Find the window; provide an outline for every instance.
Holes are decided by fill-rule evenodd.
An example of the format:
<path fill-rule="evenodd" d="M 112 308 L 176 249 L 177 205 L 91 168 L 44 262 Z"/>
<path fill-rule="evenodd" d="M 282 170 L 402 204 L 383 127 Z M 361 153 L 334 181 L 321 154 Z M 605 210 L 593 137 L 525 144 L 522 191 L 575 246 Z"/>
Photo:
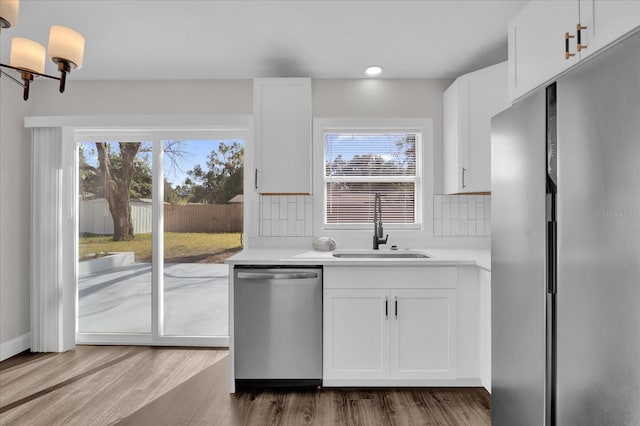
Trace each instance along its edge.
<path fill-rule="evenodd" d="M 395 130 L 389 131 L 360 129 L 355 131 L 341 131 L 324 130 L 324 161 L 325 227 L 360 228 L 373 222 L 374 212 L 373 208 L 375 194 L 380 193 L 382 201 L 382 220 L 385 225 L 395 225 L 399 227 L 414 227 L 420 223 L 418 204 L 420 189 L 421 132 L 413 130 Z"/>

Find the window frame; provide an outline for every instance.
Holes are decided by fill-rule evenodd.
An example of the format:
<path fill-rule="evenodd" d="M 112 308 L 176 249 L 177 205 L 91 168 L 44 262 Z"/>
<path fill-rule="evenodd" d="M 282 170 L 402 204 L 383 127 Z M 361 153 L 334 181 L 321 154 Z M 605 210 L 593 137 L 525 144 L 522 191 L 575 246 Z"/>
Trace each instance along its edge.
<path fill-rule="evenodd" d="M 425 215 L 427 208 L 425 201 L 433 197 L 433 119 L 429 118 L 314 118 L 313 127 L 314 169 L 314 214 L 316 218 L 314 229 L 315 235 L 320 235 L 327 231 L 337 232 L 344 231 L 370 231 L 373 224 L 365 223 L 336 224 L 328 223 L 326 214 L 327 202 L 326 183 L 335 178 L 325 178 L 325 133 L 420 133 L 420 141 L 416 147 L 416 177 L 410 179 L 415 185 L 415 224 L 384 224 L 385 230 L 408 231 L 424 230 L 428 221 Z M 366 181 L 383 181 L 386 179 L 379 177 L 372 179 L 366 177 Z M 404 180 L 392 178 L 394 182 Z"/>

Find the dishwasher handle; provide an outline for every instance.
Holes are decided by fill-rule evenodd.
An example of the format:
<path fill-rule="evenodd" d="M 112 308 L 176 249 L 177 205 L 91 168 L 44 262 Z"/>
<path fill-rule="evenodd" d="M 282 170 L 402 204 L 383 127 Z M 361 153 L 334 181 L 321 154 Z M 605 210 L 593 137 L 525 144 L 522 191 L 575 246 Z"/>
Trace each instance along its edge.
<path fill-rule="evenodd" d="M 271 280 L 276 279 L 280 280 L 293 279 L 318 279 L 318 272 L 237 272 L 237 279 L 254 280 Z"/>

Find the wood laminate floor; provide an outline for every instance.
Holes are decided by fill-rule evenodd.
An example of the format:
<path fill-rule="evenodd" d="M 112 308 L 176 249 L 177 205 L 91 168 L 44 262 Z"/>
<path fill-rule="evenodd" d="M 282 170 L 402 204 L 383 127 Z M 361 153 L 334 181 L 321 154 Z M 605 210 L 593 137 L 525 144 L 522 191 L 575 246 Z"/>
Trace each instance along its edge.
<path fill-rule="evenodd" d="M 437 425 L 490 425 L 490 395 L 482 388 L 356 389 L 324 389 L 317 391 L 273 391 L 228 393 L 227 350 L 120 346 L 78 346 L 75 350 L 60 354 L 22 354 L 0 363 L 0 425 L 7 425 L 231 425 Z"/>

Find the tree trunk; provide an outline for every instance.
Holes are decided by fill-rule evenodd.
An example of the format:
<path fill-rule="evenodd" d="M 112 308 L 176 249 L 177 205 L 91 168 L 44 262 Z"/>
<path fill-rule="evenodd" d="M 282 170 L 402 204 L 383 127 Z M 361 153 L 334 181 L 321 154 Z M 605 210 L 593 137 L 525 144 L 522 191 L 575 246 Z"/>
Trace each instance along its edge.
<path fill-rule="evenodd" d="M 99 168 L 105 180 L 105 197 L 108 203 L 113 220 L 114 230 L 113 241 L 127 241 L 134 238 L 134 231 L 131 217 L 130 194 L 131 187 L 134 174 L 134 159 L 141 145 L 141 142 L 119 142 L 121 165 L 120 169 L 112 167 L 106 142 L 96 142 L 99 164 Z"/>

